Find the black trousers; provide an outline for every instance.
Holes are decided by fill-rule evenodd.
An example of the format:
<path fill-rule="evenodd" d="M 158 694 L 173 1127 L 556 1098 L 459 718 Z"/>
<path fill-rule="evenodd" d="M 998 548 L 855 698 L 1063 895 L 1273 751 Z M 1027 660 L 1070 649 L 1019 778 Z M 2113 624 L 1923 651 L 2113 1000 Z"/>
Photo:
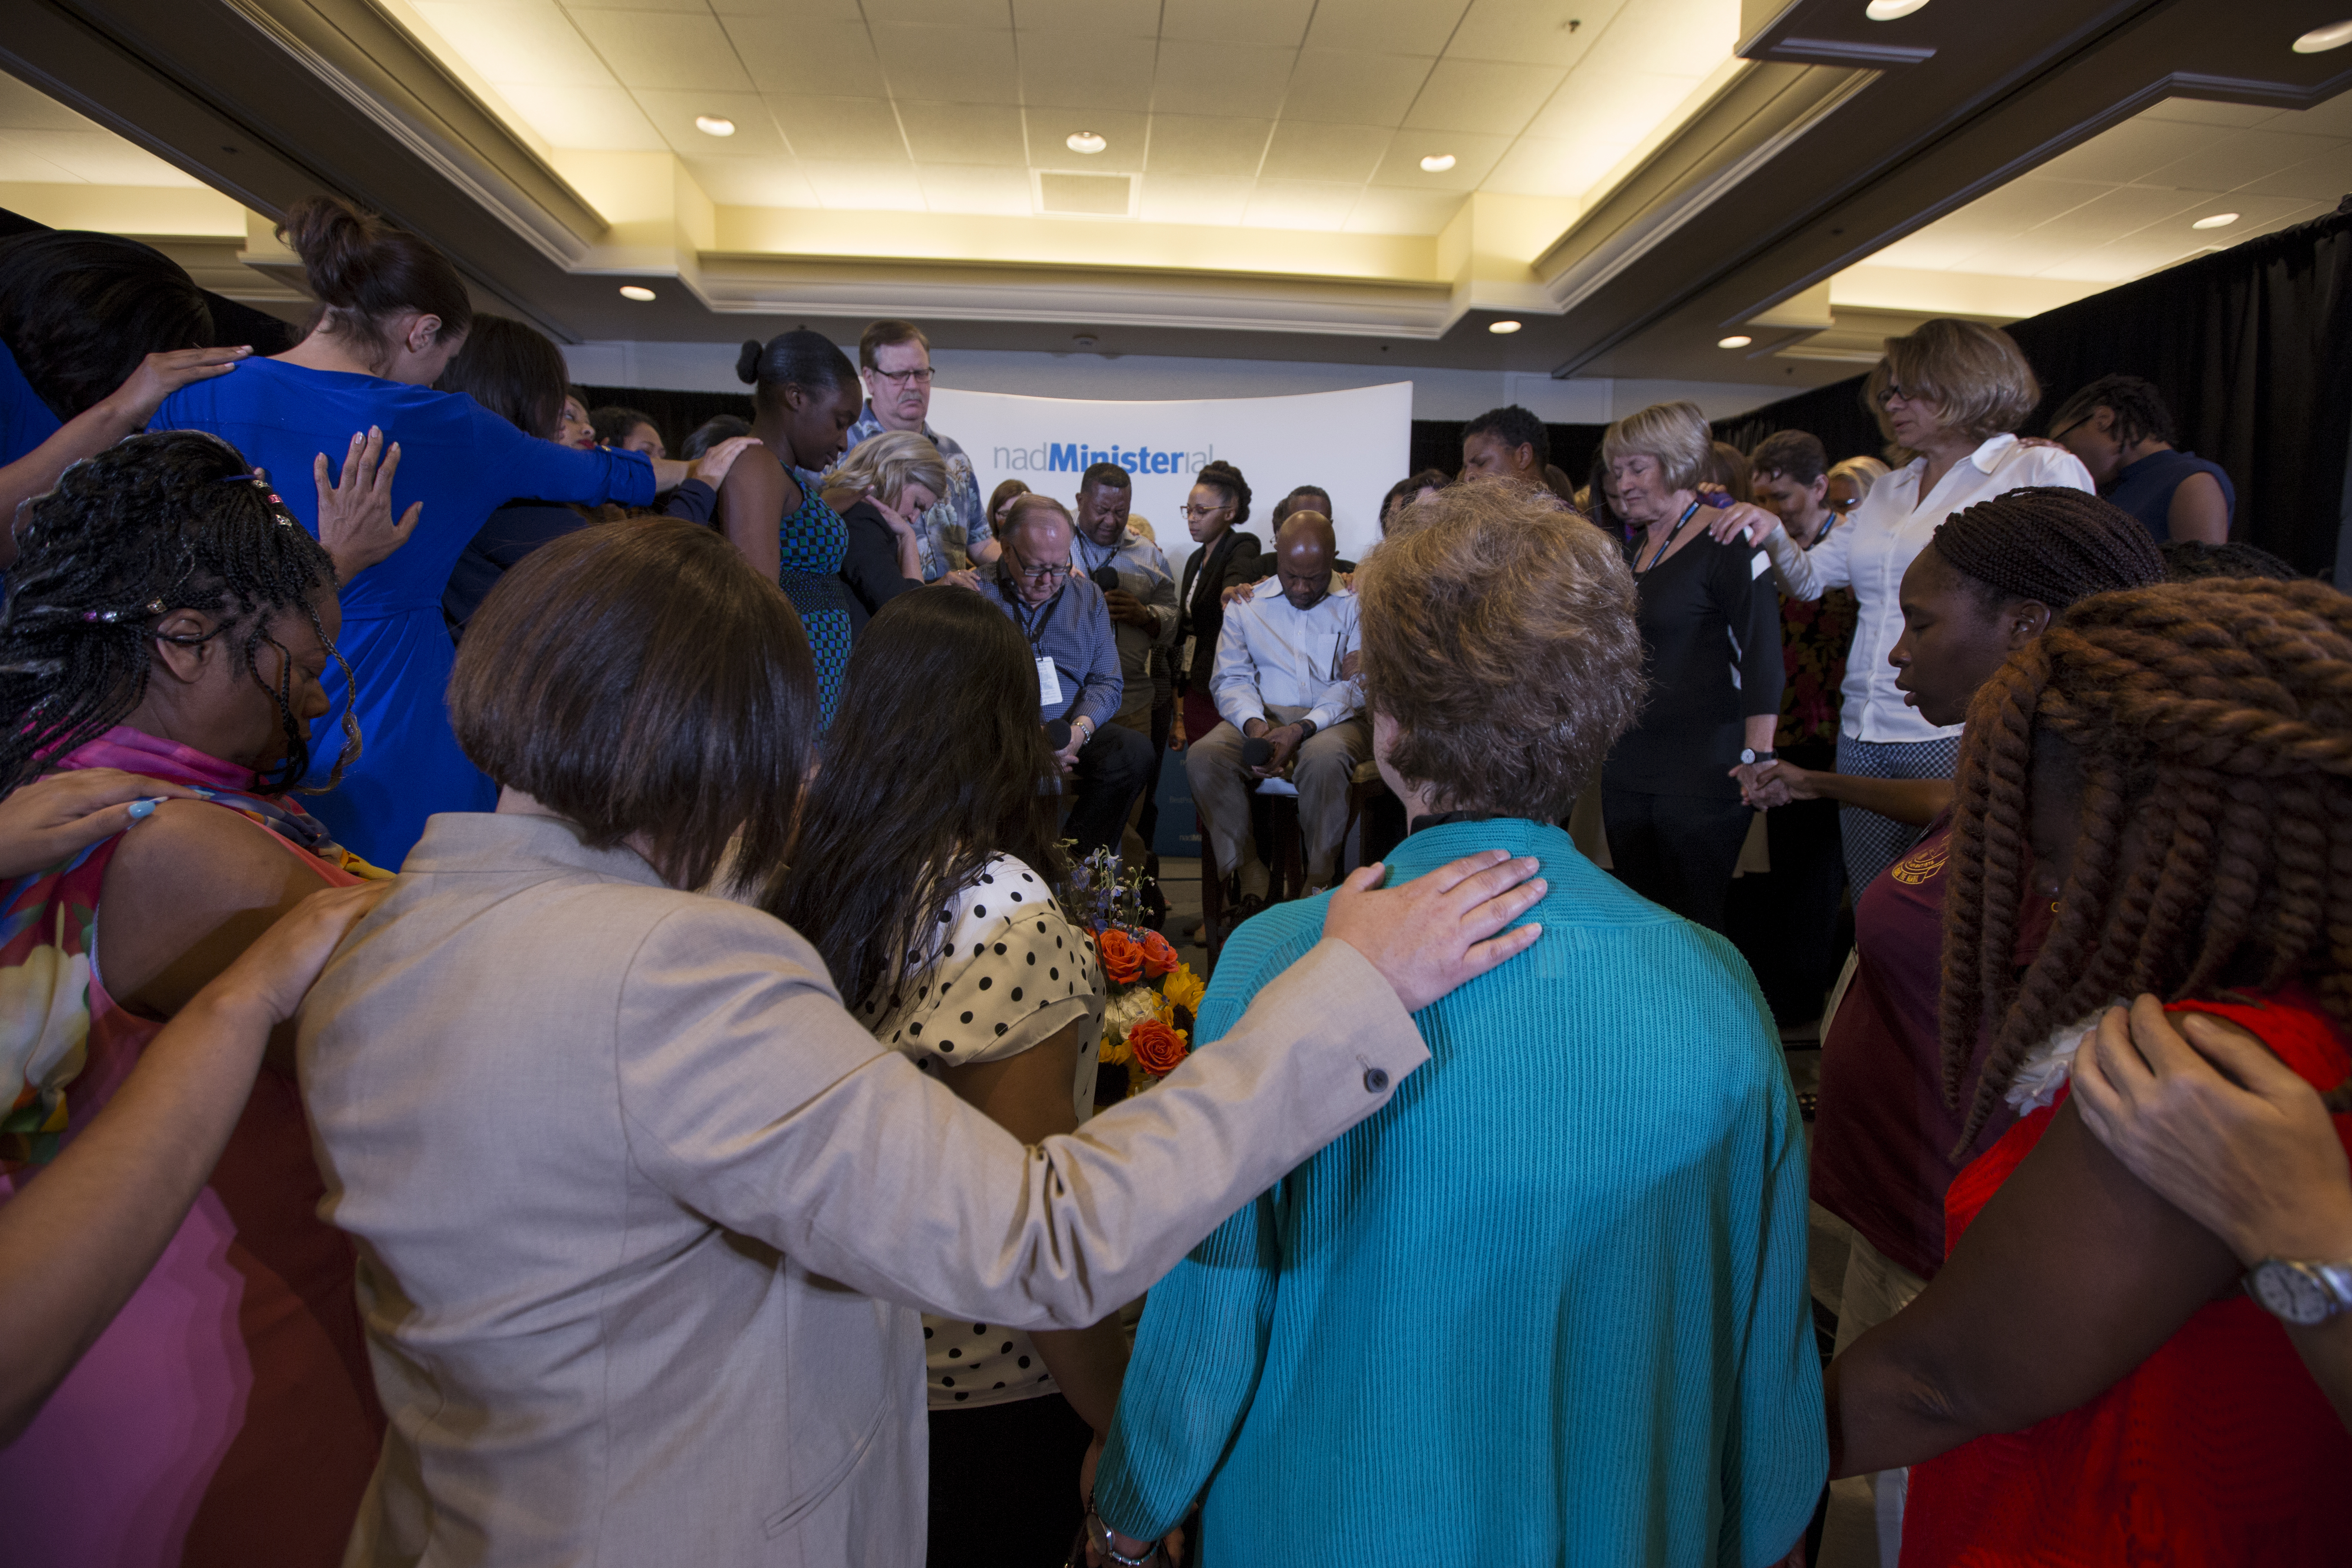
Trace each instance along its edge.
<path fill-rule="evenodd" d="M 1080 858 L 1097 848 L 1118 849 L 1129 810 L 1152 774 L 1154 760 L 1150 737 L 1118 724 L 1107 723 L 1080 749 L 1075 772 L 1065 783 L 1074 798 L 1065 830 L 1076 843 L 1076 853 Z"/>
<path fill-rule="evenodd" d="M 929 1412 L 929 1523 L 927 1568 L 1062 1568 L 1084 1514 L 1077 1477 L 1092 1432 L 1061 1394 L 1052 1394 L 1006 1405 Z"/>
<path fill-rule="evenodd" d="M 1652 794 L 1603 786 L 1603 809 L 1606 833 L 1615 875 L 1635 891 L 1684 918 L 1719 932 L 1724 930 L 1727 896 L 1753 811 L 1738 798 Z"/>
<path fill-rule="evenodd" d="M 1817 1019 L 1851 940 L 1851 921 L 1840 917 L 1845 878 L 1838 804 L 1831 800 L 1797 801 L 1765 814 L 1771 871 L 1739 878 L 1729 885 L 1726 930 L 1749 963 L 1777 1021 L 1785 1028 Z"/>

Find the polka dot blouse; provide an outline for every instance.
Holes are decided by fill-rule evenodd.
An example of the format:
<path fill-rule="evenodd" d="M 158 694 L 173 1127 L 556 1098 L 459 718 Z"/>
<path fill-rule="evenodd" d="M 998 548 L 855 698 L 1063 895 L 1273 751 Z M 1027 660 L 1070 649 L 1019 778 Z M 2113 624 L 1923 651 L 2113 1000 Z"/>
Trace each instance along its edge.
<path fill-rule="evenodd" d="M 872 998 L 858 1014 L 878 1039 L 935 1075 L 969 1064 L 1004 1059 L 1034 1047 L 1081 1018 L 1087 1020 L 1072 1084 L 1073 1108 L 1081 1121 L 1091 1114 L 1106 990 L 1091 940 L 1062 914 L 1043 877 L 1018 859 L 999 857 L 939 910 L 940 945 L 929 963 L 909 961 L 912 993 L 901 983 L 895 995 Z M 997 1325 L 925 1315 L 924 1328 L 929 1407 L 936 1409 L 968 1408 L 1058 1392 L 1026 1334 Z"/>

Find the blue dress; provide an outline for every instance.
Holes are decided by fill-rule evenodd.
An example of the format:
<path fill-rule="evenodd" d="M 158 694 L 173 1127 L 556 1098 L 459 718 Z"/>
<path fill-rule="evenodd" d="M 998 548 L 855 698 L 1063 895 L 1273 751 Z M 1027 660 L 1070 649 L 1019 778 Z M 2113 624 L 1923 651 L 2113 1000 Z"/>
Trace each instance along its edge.
<path fill-rule="evenodd" d="M 441 598 L 457 559 L 493 511 L 517 495 L 555 501 L 648 503 L 656 490 L 650 463 L 640 454 L 607 449 L 579 451 L 528 436 L 467 397 L 356 374 L 326 372 L 257 358 L 240 363 L 233 373 L 188 386 L 165 400 L 150 428 L 205 430 L 219 435 L 268 473 L 288 506 L 314 533 L 318 526 L 312 459 L 324 451 L 338 476 L 352 433 L 375 425 L 404 449 L 393 490 L 395 515 L 423 501 L 418 529 L 404 546 L 342 587 L 340 650 L 352 667 L 363 749 L 336 790 L 316 801 L 314 811 L 341 842 L 380 867 L 399 867 L 434 812 L 487 811 L 496 804 L 496 786 L 462 753 L 451 730 L 445 700 L 455 649 L 441 612 Z M 313 784 L 323 784 L 340 742 L 338 716 L 315 722 Z M 341 671 L 331 662 L 324 680 L 331 700 L 342 701 Z"/>
<path fill-rule="evenodd" d="M 2228 513 L 2234 523 L 2235 499 L 2234 485 L 2222 467 L 2186 450 L 2168 449 L 2152 453 L 2122 468 L 2102 494 L 2110 503 L 2137 518 L 2158 543 L 2169 541 L 2169 508 L 2177 489 L 2190 475 L 2208 473 L 2219 483 Z"/>
<path fill-rule="evenodd" d="M 848 592 L 839 577 L 847 549 L 847 531 L 845 520 L 823 500 L 816 488 L 803 478 L 802 505 L 780 521 L 780 586 L 802 619 L 816 672 L 822 727 L 828 726 L 836 708 L 855 630 Z"/>
<path fill-rule="evenodd" d="M 14 463 L 38 447 L 60 428 L 62 423 L 30 385 L 5 343 L 0 342 L 0 468 Z"/>

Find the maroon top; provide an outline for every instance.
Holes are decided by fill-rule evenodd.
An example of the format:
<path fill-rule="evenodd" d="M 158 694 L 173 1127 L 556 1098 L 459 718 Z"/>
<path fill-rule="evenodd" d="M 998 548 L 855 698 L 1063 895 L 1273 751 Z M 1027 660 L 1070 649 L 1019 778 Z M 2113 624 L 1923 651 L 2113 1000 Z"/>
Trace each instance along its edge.
<path fill-rule="evenodd" d="M 1915 848 L 1871 883 L 1855 905 L 1857 968 L 1823 1044 L 1811 1171 L 1811 1195 L 1888 1258 L 1921 1278 L 1933 1278 L 1944 1258 L 1945 1192 L 1961 1165 L 1948 1157 L 1961 1132 L 1965 1115 L 1944 1103 L 1938 1022 L 1943 897 L 1951 829 L 1949 810 L 1937 817 Z M 2048 933 L 2051 911 L 2046 900 L 2032 898 L 2021 921 L 2014 962 L 2028 963 Z M 1996 1110 L 1970 1149 L 1971 1157 L 2000 1138 L 2015 1119 L 2005 1106 Z"/>

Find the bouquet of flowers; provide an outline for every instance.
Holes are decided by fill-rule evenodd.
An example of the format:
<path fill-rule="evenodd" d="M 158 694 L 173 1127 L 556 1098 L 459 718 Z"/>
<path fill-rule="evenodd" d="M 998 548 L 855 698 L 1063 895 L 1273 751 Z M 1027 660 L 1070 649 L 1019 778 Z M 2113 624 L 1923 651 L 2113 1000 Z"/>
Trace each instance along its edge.
<path fill-rule="evenodd" d="M 1065 909 L 1094 939 L 1109 990 L 1099 1061 L 1123 1069 L 1130 1089 L 1149 1088 L 1171 1072 L 1189 1053 L 1191 1031 L 1206 984 L 1181 962 L 1164 934 L 1143 926 L 1140 875 L 1124 872 L 1118 855 L 1106 847 L 1074 860 L 1070 879 L 1060 891 Z"/>

